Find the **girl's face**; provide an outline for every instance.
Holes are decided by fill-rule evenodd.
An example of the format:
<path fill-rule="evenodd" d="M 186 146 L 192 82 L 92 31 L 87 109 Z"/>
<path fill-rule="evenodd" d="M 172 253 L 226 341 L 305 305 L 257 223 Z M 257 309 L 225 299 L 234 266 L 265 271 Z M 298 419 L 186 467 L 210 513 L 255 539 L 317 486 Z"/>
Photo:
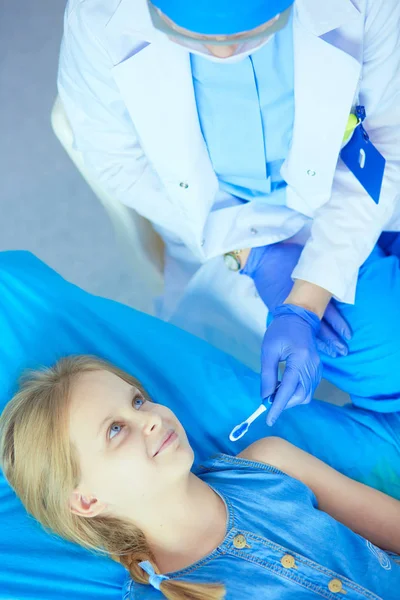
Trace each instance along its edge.
<path fill-rule="evenodd" d="M 81 472 L 81 481 L 71 500 L 72 509 L 83 516 L 90 517 L 103 512 L 125 518 L 137 514 L 145 516 L 146 510 L 151 511 L 169 494 L 174 486 L 188 478 L 193 461 L 193 453 L 183 428 L 173 413 L 166 407 L 148 401 L 139 390 L 108 371 L 103 370 L 84 373 L 77 378 L 72 389 L 70 411 L 70 438 L 78 454 Z"/>

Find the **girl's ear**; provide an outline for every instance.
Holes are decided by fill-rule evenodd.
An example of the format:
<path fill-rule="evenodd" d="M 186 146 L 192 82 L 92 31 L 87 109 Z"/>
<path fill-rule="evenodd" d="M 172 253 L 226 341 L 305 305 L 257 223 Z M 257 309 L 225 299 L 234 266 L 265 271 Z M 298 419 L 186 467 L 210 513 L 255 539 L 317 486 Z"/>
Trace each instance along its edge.
<path fill-rule="evenodd" d="M 72 512 L 77 515 L 82 517 L 89 518 L 95 517 L 102 513 L 106 508 L 105 504 L 101 503 L 97 498 L 86 496 L 76 490 L 71 494 L 69 502 L 70 506 Z"/>

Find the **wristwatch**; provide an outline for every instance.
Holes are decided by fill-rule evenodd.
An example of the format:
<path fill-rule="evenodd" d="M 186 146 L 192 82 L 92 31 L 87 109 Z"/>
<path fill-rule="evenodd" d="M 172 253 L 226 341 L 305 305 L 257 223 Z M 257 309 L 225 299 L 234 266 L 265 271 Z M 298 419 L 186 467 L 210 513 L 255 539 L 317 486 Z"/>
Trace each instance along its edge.
<path fill-rule="evenodd" d="M 239 271 L 242 267 L 241 261 L 240 258 L 240 253 L 244 250 L 234 250 L 224 254 L 224 260 L 225 264 L 229 270 L 235 271 Z"/>

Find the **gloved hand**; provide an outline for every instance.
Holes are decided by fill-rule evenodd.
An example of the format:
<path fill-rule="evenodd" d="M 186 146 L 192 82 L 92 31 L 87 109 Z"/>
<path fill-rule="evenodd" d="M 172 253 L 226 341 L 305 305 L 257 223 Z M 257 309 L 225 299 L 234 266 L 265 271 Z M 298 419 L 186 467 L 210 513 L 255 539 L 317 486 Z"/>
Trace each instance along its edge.
<path fill-rule="evenodd" d="M 249 276 L 253 279 L 258 293 L 270 312 L 283 303 L 289 295 L 293 285 L 291 275 L 300 257 L 303 247 L 297 244 L 287 243 L 279 243 L 271 245 L 251 249 L 251 251 L 246 264 L 241 273 Z M 325 312 L 318 334 L 316 342 L 318 350 L 332 357 L 348 355 L 348 348 L 346 342 L 351 339 L 352 333 L 347 323 L 340 313 L 334 300 L 331 300 Z"/>
<path fill-rule="evenodd" d="M 316 337 L 320 328 L 320 319 L 316 314 L 301 307 L 289 304 L 283 304 L 275 309 L 272 313 L 273 320 L 267 329 L 262 346 L 261 383 L 261 393 L 263 401 L 273 394 L 278 384 L 278 366 L 280 361 L 286 361 L 286 365 L 281 383 L 271 407 L 267 415 L 267 424 L 271 426 L 285 409 L 298 405 L 309 403 L 322 376 L 322 368 L 316 342 Z"/>

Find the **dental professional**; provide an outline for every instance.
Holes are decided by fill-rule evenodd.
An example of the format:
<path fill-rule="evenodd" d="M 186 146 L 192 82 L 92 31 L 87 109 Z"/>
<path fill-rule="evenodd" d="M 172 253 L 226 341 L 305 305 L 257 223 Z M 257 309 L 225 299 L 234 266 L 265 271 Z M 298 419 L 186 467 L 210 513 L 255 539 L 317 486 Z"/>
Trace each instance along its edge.
<path fill-rule="evenodd" d="M 267 421 L 271 425 L 285 408 L 309 402 L 323 374 L 334 383 L 338 368 L 360 378 L 363 373 L 351 371 L 351 337 L 358 335 L 346 306 L 354 304 L 361 265 L 368 276 L 369 258 L 383 231 L 400 231 L 400 5 L 398 0 L 203 0 L 70 0 L 67 6 L 58 80 L 59 92 L 73 130 L 75 144 L 96 180 L 116 199 L 128 205 L 150 220 L 165 242 L 165 296 L 159 315 L 233 353 L 246 354 L 255 361 L 262 346 L 262 398 L 268 397 L 277 387 L 279 362 L 286 361 L 283 379 Z M 268 307 L 270 324 L 265 334 Z"/>

